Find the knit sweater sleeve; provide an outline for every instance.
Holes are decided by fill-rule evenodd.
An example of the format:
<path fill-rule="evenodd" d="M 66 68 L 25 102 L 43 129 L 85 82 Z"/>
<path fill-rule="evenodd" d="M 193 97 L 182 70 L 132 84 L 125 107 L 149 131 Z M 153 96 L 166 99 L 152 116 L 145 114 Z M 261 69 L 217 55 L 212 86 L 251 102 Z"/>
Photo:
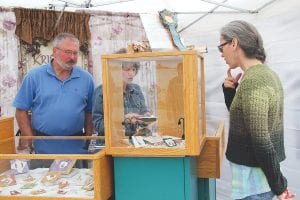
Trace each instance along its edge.
<path fill-rule="evenodd" d="M 257 161 L 266 176 L 271 189 L 276 195 L 282 194 L 287 187 L 287 181 L 281 172 L 280 167 L 280 163 L 278 159 L 277 154 L 275 150 L 272 142 L 270 138 L 270 134 L 268 130 L 268 122 L 269 100 L 267 87 L 256 88 L 254 87 L 252 88 L 248 88 L 242 95 L 244 118 L 247 131 L 250 133 L 251 141 Z"/>
<path fill-rule="evenodd" d="M 228 110 L 230 110 L 230 107 L 234 97 L 236 93 L 236 89 L 237 88 L 233 89 L 231 88 L 227 88 L 224 86 L 224 82 L 222 85 L 224 97 L 225 103 Z M 237 83 L 236 87 L 238 86 L 238 85 Z"/>

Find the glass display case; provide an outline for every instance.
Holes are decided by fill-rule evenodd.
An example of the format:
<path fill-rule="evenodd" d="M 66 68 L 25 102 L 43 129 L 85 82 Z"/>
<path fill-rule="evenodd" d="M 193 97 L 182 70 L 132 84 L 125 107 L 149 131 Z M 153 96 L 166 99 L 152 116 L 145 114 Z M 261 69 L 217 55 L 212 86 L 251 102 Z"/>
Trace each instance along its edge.
<path fill-rule="evenodd" d="M 105 154 L 103 147 L 104 141 L 103 137 L 95 136 L 52 136 L 14 137 L 13 130 L 13 125 L 5 119 L 1 119 L 0 124 L 5 124 L 5 130 L 3 125 L 0 128 L 0 199 L 40 199 L 46 200 L 48 199 L 105 200 L 109 199 L 113 192 L 112 163 L 111 158 Z M 17 148 L 18 144 L 21 141 L 43 142 L 45 148 L 52 143 L 58 141 L 64 144 L 89 141 L 85 153 L 79 154 L 39 154 L 28 151 L 30 149 L 21 149 Z M 10 122 L 14 119 L 10 117 Z M 7 128 L 9 123 L 11 128 Z"/>
<path fill-rule="evenodd" d="M 117 156 L 175 156 L 198 155 L 205 141 L 205 108 L 204 75 L 204 66 L 203 57 L 195 51 L 177 51 L 175 52 L 151 52 L 116 54 L 106 55 L 102 55 L 103 76 L 103 99 L 105 131 L 106 153 Z"/>

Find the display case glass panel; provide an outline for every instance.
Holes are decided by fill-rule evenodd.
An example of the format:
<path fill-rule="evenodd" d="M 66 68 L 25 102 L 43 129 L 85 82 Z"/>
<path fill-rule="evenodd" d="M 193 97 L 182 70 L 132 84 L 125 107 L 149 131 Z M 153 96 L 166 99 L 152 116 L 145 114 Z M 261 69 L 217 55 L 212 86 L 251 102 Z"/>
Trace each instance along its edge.
<path fill-rule="evenodd" d="M 152 52 L 144 53 L 104 55 L 102 58 L 103 64 L 103 90 L 106 149 L 109 154 L 118 155 L 146 155 L 151 156 L 178 155 L 178 156 L 198 154 L 206 132 L 202 131 L 203 122 L 200 118 L 205 117 L 205 110 L 201 97 L 204 93 L 201 80 L 204 80 L 201 58 L 195 51 L 188 51 L 186 52 Z"/>

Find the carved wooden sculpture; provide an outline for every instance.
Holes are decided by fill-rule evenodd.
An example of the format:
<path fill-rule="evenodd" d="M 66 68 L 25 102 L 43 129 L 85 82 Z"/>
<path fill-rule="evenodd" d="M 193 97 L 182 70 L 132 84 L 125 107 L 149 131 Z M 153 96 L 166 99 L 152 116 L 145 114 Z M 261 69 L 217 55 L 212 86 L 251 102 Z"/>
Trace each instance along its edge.
<path fill-rule="evenodd" d="M 161 11 L 160 10 L 159 15 L 160 19 L 165 28 L 167 29 L 172 38 L 173 45 L 180 50 L 187 50 L 187 49 L 182 43 L 179 35 L 176 29 L 177 27 L 177 15 L 174 13 L 168 10 L 165 9 Z"/>

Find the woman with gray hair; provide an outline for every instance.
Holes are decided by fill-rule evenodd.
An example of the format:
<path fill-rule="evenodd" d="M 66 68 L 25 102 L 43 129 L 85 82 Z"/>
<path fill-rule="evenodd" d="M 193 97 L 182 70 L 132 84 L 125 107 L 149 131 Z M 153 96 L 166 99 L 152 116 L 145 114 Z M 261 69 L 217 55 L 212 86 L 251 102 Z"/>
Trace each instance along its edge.
<path fill-rule="evenodd" d="M 223 85 L 223 89 L 226 105 L 230 113 L 230 123 L 228 141 L 226 156 L 230 163 L 232 174 L 232 198 L 237 199 L 252 200 L 254 199 L 271 200 L 275 194 L 280 200 L 291 199 L 296 195 L 290 193 L 287 187 L 287 181 L 280 169 L 280 162 L 285 159 L 283 117 L 283 89 L 278 75 L 265 64 L 264 64 L 266 57 L 261 36 L 253 25 L 239 20 L 230 22 L 221 29 L 219 50 L 226 63 L 229 67 L 226 78 Z M 231 70 L 240 67 L 244 74 L 239 84 L 240 74 L 235 77 L 231 76 Z"/>

